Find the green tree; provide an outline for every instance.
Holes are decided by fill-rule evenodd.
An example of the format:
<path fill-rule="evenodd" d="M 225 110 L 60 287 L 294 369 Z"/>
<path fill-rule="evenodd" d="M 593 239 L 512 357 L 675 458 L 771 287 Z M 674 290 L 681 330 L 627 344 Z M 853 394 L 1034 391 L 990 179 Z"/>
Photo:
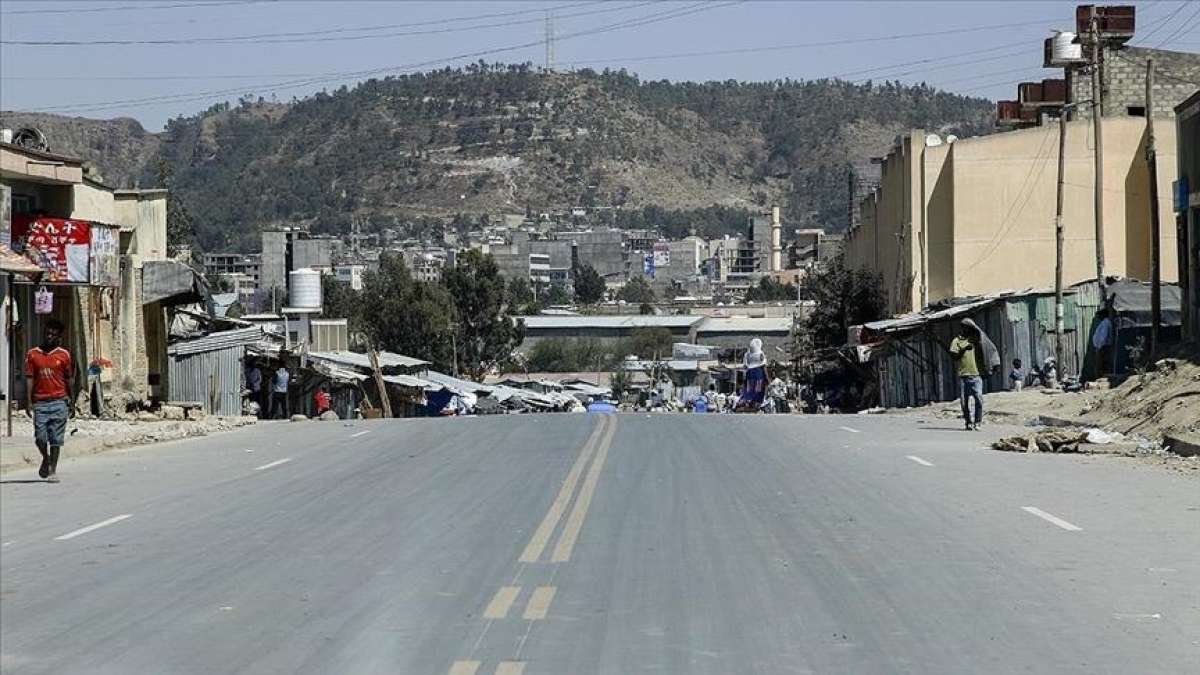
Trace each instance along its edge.
<path fill-rule="evenodd" d="M 575 272 L 574 284 L 575 298 L 578 303 L 586 305 L 596 304 L 604 298 L 605 288 L 604 278 L 591 266 L 586 264 L 578 267 Z"/>
<path fill-rule="evenodd" d="M 840 256 L 828 265 L 806 276 L 801 285 L 801 295 L 814 303 L 811 312 L 804 318 L 801 328 L 814 348 L 836 347 L 845 344 L 849 327 L 884 318 L 885 302 L 880 279 L 875 273 L 847 268 Z"/>
<path fill-rule="evenodd" d="M 349 284 L 339 282 L 334 275 L 322 275 L 322 315 L 329 318 L 345 318 L 350 320 L 352 332 L 361 328 L 355 323 L 360 319 L 360 313 L 358 309 L 359 297 L 359 292 L 353 290 Z"/>
<path fill-rule="evenodd" d="M 747 291 L 745 299 L 749 302 L 767 302 L 794 301 L 797 296 L 796 287 L 790 284 L 783 284 L 770 277 L 763 277 L 757 285 L 750 287 Z"/>
<path fill-rule="evenodd" d="M 623 341 L 621 345 L 623 352 L 622 357 L 626 355 L 635 355 L 643 359 L 662 358 L 671 354 L 674 337 L 668 328 L 660 327 L 646 327 L 636 329 L 631 333 L 630 337 Z"/>
<path fill-rule="evenodd" d="M 626 393 L 632 389 L 632 379 L 630 373 L 624 370 L 620 370 L 610 374 L 609 384 L 614 400 L 621 401 Z"/>
<path fill-rule="evenodd" d="M 521 342 L 524 335 L 524 326 L 510 315 L 510 307 L 505 281 L 492 257 L 472 248 L 458 258 L 455 267 L 445 272 L 442 281 L 453 300 L 457 315 L 457 349 L 459 370 L 472 378 L 479 379 L 501 360 L 506 359 Z"/>
<path fill-rule="evenodd" d="M 400 254 L 385 254 L 381 257 L 378 271 L 368 272 L 364 278 L 364 286 L 352 322 L 357 324 L 375 348 L 396 352 L 430 361 L 441 369 L 447 369 L 452 360 L 451 335 L 455 314 L 454 300 L 442 285 L 416 282 Z"/>
<path fill-rule="evenodd" d="M 509 280 L 508 287 L 509 300 L 513 306 L 524 307 L 534 302 L 534 293 L 527 277 L 519 276 Z"/>
<path fill-rule="evenodd" d="M 620 290 L 617 295 L 618 299 L 630 304 L 650 304 L 654 303 L 656 299 L 654 291 L 646 280 L 642 277 L 635 277 L 627 282 Z"/>
<path fill-rule="evenodd" d="M 560 284 L 552 284 L 546 293 L 544 305 L 567 305 L 571 304 L 571 297 L 564 286 Z"/>

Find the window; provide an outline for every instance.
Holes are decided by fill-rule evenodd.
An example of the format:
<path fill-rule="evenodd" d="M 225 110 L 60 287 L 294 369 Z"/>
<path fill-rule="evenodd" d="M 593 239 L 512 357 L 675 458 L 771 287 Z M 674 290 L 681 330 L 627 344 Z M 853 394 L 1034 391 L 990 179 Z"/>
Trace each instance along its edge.
<path fill-rule="evenodd" d="M 1127 106 L 1127 115 L 1134 117 L 1146 117 L 1145 107 L 1143 106 Z"/>

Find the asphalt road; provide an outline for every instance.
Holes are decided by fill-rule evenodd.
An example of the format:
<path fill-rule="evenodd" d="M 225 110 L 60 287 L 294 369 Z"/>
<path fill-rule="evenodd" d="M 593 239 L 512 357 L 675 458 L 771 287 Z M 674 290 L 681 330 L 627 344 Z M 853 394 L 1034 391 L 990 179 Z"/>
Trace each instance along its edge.
<path fill-rule="evenodd" d="M 340 423 L 273 423 L 211 437 L 67 461 L 59 485 L 37 482 L 31 471 L 8 474 L 0 487 L 0 670 L 6 673 L 417 673 L 467 675 L 634 673 L 1200 673 L 1200 482 L 1129 458 L 1008 455 L 983 448 L 1001 429 L 961 432 L 955 424 L 876 416 L 637 415 L 543 415 Z"/>

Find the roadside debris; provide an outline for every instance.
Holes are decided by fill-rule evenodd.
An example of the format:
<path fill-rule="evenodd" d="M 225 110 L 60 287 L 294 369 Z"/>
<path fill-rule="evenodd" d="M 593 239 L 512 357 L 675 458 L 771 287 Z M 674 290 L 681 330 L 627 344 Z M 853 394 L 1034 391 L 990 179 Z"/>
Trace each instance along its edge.
<path fill-rule="evenodd" d="M 992 448 L 996 450 L 1014 452 L 1031 452 L 1072 453 L 1081 452 L 1080 445 L 1087 442 L 1088 432 L 1060 430 L 1055 429 L 1037 432 L 1024 436 L 1018 435 L 999 439 L 992 444 Z"/>

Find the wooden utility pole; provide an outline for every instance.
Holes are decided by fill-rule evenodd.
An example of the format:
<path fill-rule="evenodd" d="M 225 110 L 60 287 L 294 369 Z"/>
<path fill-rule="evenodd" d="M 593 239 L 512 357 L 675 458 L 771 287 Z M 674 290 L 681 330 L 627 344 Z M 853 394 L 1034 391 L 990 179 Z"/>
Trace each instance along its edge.
<path fill-rule="evenodd" d="M 382 409 L 385 418 L 392 418 L 392 413 L 390 399 L 379 363 L 379 357 L 374 345 L 370 345 L 368 352 L 375 382 L 378 390 Z"/>
<path fill-rule="evenodd" d="M 1094 211 L 1097 279 L 1102 299 L 1106 297 L 1104 235 L 1103 189 L 1104 184 L 1103 173 L 1103 147 L 1102 124 L 1103 108 L 1100 77 L 1101 57 L 1101 44 L 1097 19 L 1093 17 L 1090 24 L 1090 37 L 1092 50 L 1091 67 L 1092 106 L 1094 135 Z"/>
<path fill-rule="evenodd" d="M 1064 226 L 1063 219 L 1064 200 L 1065 154 L 1068 109 L 1073 106 L 1066 105 L 1061 109 L 1059 119 L 1059 145 L 1056 202 L 1055 231 L 1056 255 L 1055 280 L 1055 359 L 1061 378 L 1064 361 L 1063 356 L 1064 312 L 1063 295 Z"/>
<path fill-rule="evenodd" d="M 1147 59 L 1145 108 L 1147 135 L 1146 156 L 1149 180 L 1150 225 L 1151 239 L 1151 297 L 1152 323 L 1149 350 L 1151 361 L 1155 358 L 1161 326 L 1161 303 L 1160 226 L 1157 181 L 1157 169 L 1153 113 L 1153 59 Z"/>

